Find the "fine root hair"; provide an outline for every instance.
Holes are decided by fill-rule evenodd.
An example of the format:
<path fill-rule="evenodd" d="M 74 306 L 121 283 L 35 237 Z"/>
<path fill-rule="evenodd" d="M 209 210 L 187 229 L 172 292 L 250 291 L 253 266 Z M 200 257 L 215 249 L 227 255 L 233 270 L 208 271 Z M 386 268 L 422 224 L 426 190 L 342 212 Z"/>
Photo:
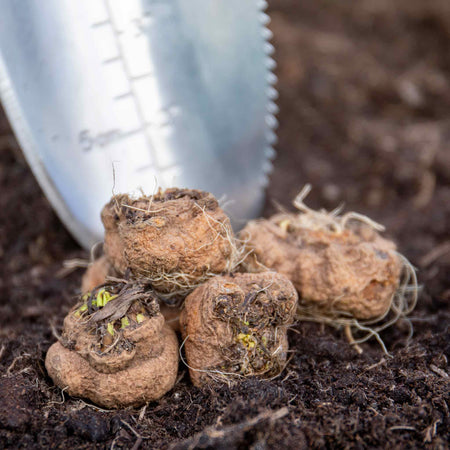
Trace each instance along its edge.
<path fill-rule="evenodd" d="M 244 375 L 234 372 L 229 372 L 223 371 L 216 369 L 204 369 L 196 368 L 188 364 L 186 360 L 183 355 L 183 349 L 187 340 L 189 339 L 189 335 L 187 335 L 180 345 L 179 350 L 179 354 L 181 362 L 189 369 L 195 372 L 206 373 L 210 377 L 211 381 L 219 383 L 225 383 L 229 386 L 240 379 L 244 378 Z"/>
<path fill-rule="evenodd" d="M 338 206 L 337 208 L 329 212 L 323 209 L 317 211 L 310 208 L 303 202 L 312 189 L 311 184 L 306 184 L 294 200 L 293 205 L 301 212 L 293 222 L 288 225 L 293 228 L 304 228 L 320 230 L 342 234 L 350 221 L 356 221 L 367 225 L 377 231 L 384 231 L 385 227 L 366 216 L 355 212 L 348 212 L 341 215 L 343 205 Z"/>

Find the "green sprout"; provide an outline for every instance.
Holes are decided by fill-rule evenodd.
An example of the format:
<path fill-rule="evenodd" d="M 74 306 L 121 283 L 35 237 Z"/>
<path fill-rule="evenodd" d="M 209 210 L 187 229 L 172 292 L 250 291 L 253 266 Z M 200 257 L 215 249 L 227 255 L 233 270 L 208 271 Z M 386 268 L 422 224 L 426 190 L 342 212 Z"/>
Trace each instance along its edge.
<path fill-rule="evenodd" d="M 127 316 L 126 316 L 121 319 L 121 327 L 122 329 L 128 327 L 130 324 L 129 320 Z"/>
<path fill-rule="evenodd" d="M 112 322 L 109 322 L 107 325 L 107 332 L 112 336 L 114 336 L 115 330 L 114 331 L 114 326 Z"/>
<path fill-rule="evenodd" d="M 255 346 L 257 341 L 256 340 L 253 336 L 249 334 L 239 333 L 236 338 L 242 345 L 249 349 L 253 349 Z"/>
<path fill-rule="evenodd" d="M 98 308 L 106 306 L 107 303 L 116 297 L 115 295 L 112 295 L 107 291 L 103 288 L 98 291 L 97 296 L 95 300 L 92 301 L 93 306 L 95 301 L 95 306 L 100 307 Z"/>
<path fill-rule="evenodd" d="M 136 316 L 136 320 L 138 324 L 143 322 L 145 320 L 145 316 L 142 314 L 137 314 Z"/>
<path fill-rule="evenodd" d="M 86 312 L 88 308 L 87 303 L 84 303 L 81 307 L 76 310 L 74 314 L 75 316 L 75 317 L 79 318 L 81 317 L 81 313 Z"/>

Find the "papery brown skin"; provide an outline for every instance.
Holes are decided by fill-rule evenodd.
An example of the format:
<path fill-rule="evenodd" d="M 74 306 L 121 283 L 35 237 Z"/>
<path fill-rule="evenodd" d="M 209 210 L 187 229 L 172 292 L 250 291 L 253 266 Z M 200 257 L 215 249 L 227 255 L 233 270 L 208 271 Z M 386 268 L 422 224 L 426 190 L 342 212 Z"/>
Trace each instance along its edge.
<path fill-rule="evenodd" d="M 252 252 L 243 264 L 247 271 L 261 271 L 265 267 L 286 275 L 292 282 L 299 293 L 300 304 L 316 306 L 323 314 L 347 313 L 358 319 L 371 319 L 381 316 L 389 309 L 393 296 L 398 288 L 402 265 L 393 242 L 381 237 L 376 231 L 364 224 L 345 229 L 342 233 L 304 228 L 290 229 L 279 225 L 284 223 L 295 222 L 297 216 L 293 214 L 278 214 L 267 220 L 250 221 L 239 235 L 246 242 L 246 250 Z"/>
<path fill-rule="evenodd" d="M 279 348 L 278 356 L 280 364 L 286 361 L 288 348 L 287 333 L 287 328 L 293 321 L 298 299 L 295 289 L 288 279 L 282 275 L 274 272 L 267 272 L 255 274 L 236 274 L 232 276 L 219 276 L 213 278 L 193 291 L 186 299 L 180 319 L 181 328 L 187 362 L 189 366 L 190 377 L 194 385 L 201 386 L 214 380 L 216 371 L 222 371 L 221 367 L 227 363 L 227 350 L 236 345 L 236 337 L 226 317 L 218 318 L 214 310 L 215 301 L 223 296 L 237 299 L 238 304 L 243 306 L 249 292 L 265 290 L 272 299 L 271 303 L 274 313 L 270 319 L 272 323 L 270 332 L 277 328 L 277 338 L 275 347 Z"/>
<path fill-rule="evenodd" d="M 101 217 L 105 228 L 105 238 L 104 251 L 115 270 L 121 275 L 129 268 L 133 276 L 153 279 L 163 274 L 172 275 L 178 273 L 189 275 L 190 284 L 195 285 L 197 280 L 201 282 L 206 274 L 218 274 L 230 270 L 230 260 L 233 256 L 233 233 L 229 219 L 220 207 L 213 195 L 206 192 L 193 190 L 183 190 L 174 188 L 159 193 L 152 197 L 145 197 L 135 200 L 126 195 L 115 196 L 103 209 Z M 171 280 L 160 280 L 153 283 L 154 288 L 161 292 L 170 293 L 178 288 Z"/>
<path fill-rule="evenodd" d="M 178 369 L 178 341 L 174 332 L 165 322 L 160 314 L 152 318 L 148 318 L 134 329 L 125 329 L 122 336 L 135 345 L 131 351 L 122 351 L 119 355 L 113 352 L 102 355 L 95 351 L 96 336 L 87 332 L 82 320 L 77 319 L 72 312 L 65 318 L 63 338 L 66 346 L 59 342 L 53 344 L 47 352 L 45 365 L 49 375 L 58 386 L 70 395 L 88 399 L 100 406 L 110 408 L 133 406 L 137 407 L 160 398 L 174 386 Z"/>

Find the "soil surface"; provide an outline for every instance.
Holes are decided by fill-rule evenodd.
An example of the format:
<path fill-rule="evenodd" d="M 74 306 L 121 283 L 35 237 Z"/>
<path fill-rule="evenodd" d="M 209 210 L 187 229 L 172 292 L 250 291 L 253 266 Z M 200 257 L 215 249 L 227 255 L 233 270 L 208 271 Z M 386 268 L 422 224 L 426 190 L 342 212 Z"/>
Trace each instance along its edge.
<path fill-rule="evenodd" d="M 64 229 L 37 185 L 14 140 L 3 113 L 0 118 L 0 447 L 57 448 L 278 448 L 447 448 L 449 435 L 449 398 L 450 204 L 450 2 L 446 0 L 358 0 L 346 1 L 274 0 L 269 3 L 277 52 L 280 100 L 278 154 L 268 190 L 267 215 L 274 211 L 274 200 L 286 206 L 306 181 L 315 186 L 307 204 L 331 209 L 345 200 L 346 209 L 360 211 L 385 224 L 403 253 L 418 267 L 422 291 L 419 303 L 411 318 L 415 335 L 407 342 L 407 326 L 403 321 L 381 335 L 393 357 L 385 356 L 375 340 L 362 345 L 365 353 L 358 355 L 340 331 L 310 323 L 299 323 L 289 336 L 293 357 L 280 377 L 269 382 L 249 379 L 233 387 L 199 389 L 192 386 L 186 368 L 181 367 L 176 387 L 162 399 L 140 410 L 103 411 L 78 399 L 69 398 L 48 379 L 43 363 L 46 350 L 55 341 L 52 326 L 57 333 L 79 287 L 82 272 L 63 270 L 63 260 L 87 257 Z"/>

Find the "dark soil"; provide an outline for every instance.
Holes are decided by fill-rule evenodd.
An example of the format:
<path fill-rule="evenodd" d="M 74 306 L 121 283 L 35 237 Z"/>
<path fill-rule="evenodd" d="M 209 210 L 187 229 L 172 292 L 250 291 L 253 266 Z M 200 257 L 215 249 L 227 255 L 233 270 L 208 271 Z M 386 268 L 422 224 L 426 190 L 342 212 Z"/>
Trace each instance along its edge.
<path fill-rule="evenodd" d="M 412 320 L 416 333 L 407 345 L 405 323 L 400 323 L 382 335 L 393 357 L 385 356 L 376 342 L 365 343 L 363 356 L 356 354 L 339 331 L 302 322 L 289 337 L 294 356 L 280 378 L 270 381 L 248 380 L 234 387 L 196 389 L 191 385 L 185 368 L 181 368 L 178 384 L 161 401 L 149 404 L 146 409 L 104 412 L 66 395 L 54 386 L 44 370 L 44 354 L 54 339 L 50 324 L 59 330 L 80 283 L 81 271 L 66 275 L 61 271 L 63 260 L 87 256 L 68 235 L 42 194 L 19 151 L 4 116 L 0 117 L 0 447 L 119 448 L 286 448 L 447 448 L 449 435 L 449 392 L 450 208 L 450 2 L 446 0 L 273 0 L 270 7 L 277 51 L 280 99 L 278 155 L 268 192 L 266 215 L 274 211 L 272 199 L 287 205 L 306 181 L 316 187 L 308 200 L 310 205 L 331 208 L 345 200 L 347 209 L 362 212 L 387 225 L 389 235 L 397 240 L 400 249 L 418 268 L 423 291 Z"/>

